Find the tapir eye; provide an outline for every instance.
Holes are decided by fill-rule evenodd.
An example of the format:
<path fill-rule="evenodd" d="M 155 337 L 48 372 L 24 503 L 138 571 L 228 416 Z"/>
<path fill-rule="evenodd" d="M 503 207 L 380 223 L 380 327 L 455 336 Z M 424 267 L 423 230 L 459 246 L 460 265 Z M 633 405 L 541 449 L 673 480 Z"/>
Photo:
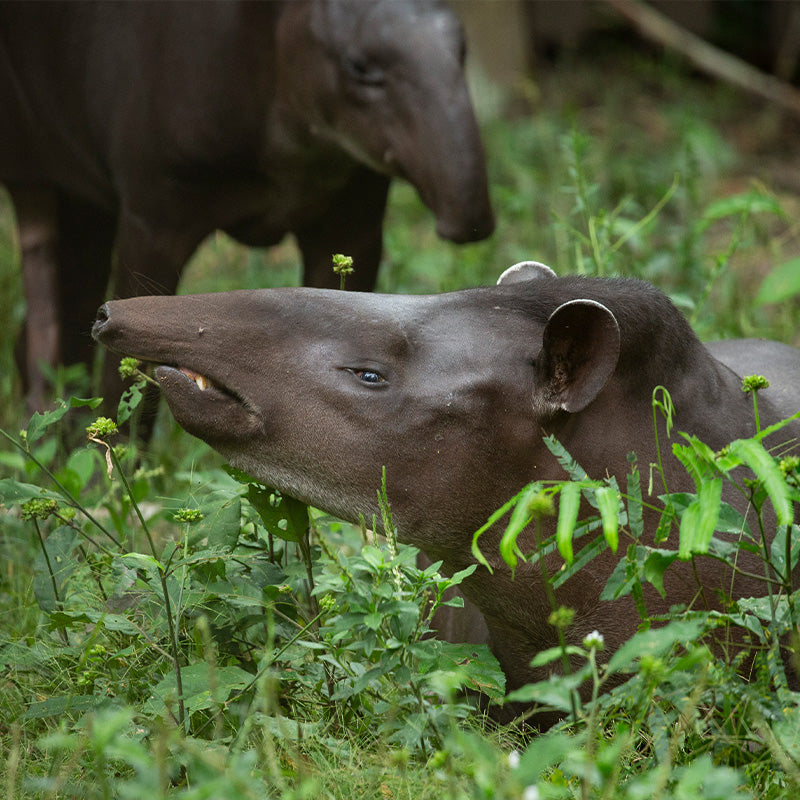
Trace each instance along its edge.
<path fill-rule="evenodd" d="M 370 369 L 350 369 L 349 371 L 358 378 L 361 382 L 369 384 L 378 384 L 383 383 L 387 380 L 378 372 Z"/>
<path fill-rule="evenodd" d="M 343 58 L 344 69 L 347 75 L 358 83 L 365 86 L 377 87 L 384 86 L 386 79 L 386 73 L 381 67 L 360 55 L 348 55 Z"/>

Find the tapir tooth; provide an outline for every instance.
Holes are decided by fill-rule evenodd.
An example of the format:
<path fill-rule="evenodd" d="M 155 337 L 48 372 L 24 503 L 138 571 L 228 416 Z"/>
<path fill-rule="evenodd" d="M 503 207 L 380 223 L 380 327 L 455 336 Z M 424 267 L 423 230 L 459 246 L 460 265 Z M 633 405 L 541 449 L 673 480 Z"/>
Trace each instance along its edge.
<path fill-rule="evenodd" d="M 202 391 L 214 385 L 212 381 L 203 375 L 181 366 L 180 371 L 196 383 L 196 384 Z"/>

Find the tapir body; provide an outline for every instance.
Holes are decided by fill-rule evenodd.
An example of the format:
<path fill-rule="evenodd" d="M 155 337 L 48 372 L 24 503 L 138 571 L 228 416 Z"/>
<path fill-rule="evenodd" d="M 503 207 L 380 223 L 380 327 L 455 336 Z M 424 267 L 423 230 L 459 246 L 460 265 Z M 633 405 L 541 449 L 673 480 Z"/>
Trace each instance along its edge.
<path fill-rule="evenodd" d="M 208 233 L 220 228 L 248 245 L 269 246 L 293 232 L 302 251 L 306 285 L 335 286 L 330 256 L 338 251 L 353 256 L 357 269 L 348 288 L 371 290 L 381 256 L 383 215 L 391 176 L 409 180 L 436 216 L 438 234 L 459 243 L 484 238 L 493 228 L 482 145 L 463 75 L 464 39 L 458 19 L 441 0 L 293 0 L 289 2 L 2 2 L 0 6 L 0 175 L 14 200 L 21 236 L 28 317 L 23 367 L 30 381 L 31 406 L 41 405 L 45 387 L 37 363 L 89 361 L 92 344 L 86 324 L 106 294 L 114 251 L 116 266 L 114 295 L 173 294 L 185 262 Z"/>
<path fill-rule="evenodd" d="M 189 432 L 207 441 L 232 463 L 286 493 L 350 520 L 373 517 L 382 467 L 386 468 L 388 495 L 399 534 L 451 572 L 472 564 L 471 539 L 493 512 L 531 481 L 564 480 L 565 473 L 541 439 L 552 433 L 593 479 L 614 475 L 622 487 L 630 470 L 628 454 L 635 451 L 643 475 L 657 458 L 651 397 L 655 386 L 666 387 L 674 403 L 676 429 L 694 434 L 713 449 L 756 432 L 751 398 L 741 389 L 741 373 L 763 373 L 773 384 L 759 396 L 761 426 L 800 411 L 800 352 L 782 344 L 743 340 L 718 344 L 719 361 L 667 298 L 644 281 L 558 277 L 534 269 L 526 280 L 432 296 L 394 296 L 307 289 L 282 289 L 110 302 L 101 309 L 94 335 L 110 348 L 160 364 L 155 373 L 175 418 Z M 545 675 L 528 665 L 537 652 L 558 643 L 540 569 L 535 563 L 520 564 L 513 576 L 499 555 L 500 525 L 485 532 L 479 543 L 494 572 L 480 566 L 461 588 L 484 617 L 466 637 L 480 638 L 485 630 L 512 688 Z M 619 557 L 607 549 L 556 590 L 558 602 L 577 611 L 567 639 L 578 644 L 590 631 L 599 630 L 612 651 L 635 632 L 639 619 L 631 598 L 600 603 L 600 594 Z M 649 614 L 665 613 L 672 604 L 719 607 L 720 596 L 761 596 L 764 584 L 741 573 L 735 576 L 711 558 L 671 566 L 665 578 L 666 600 L 653 590 L 645 594 Z M 671 444 L 659 420 L 664 468 L 669 491 L 695 491 L 691 479 L 671 454 Z M 792 453 L 799 429 L 787 426 L 769 444 Z M 532 530 L 519 538 L 523 553 L 535 549 Z M 759 575 L 762 570 L 743 553 L 738 566 Z M 645 511 L 645 522 L 651 544 L 657 519 Z M 652 494 L 665 492 L 656 473 Z M 741 508 L 743 499 L 733 494 L 725 499 Z"/>

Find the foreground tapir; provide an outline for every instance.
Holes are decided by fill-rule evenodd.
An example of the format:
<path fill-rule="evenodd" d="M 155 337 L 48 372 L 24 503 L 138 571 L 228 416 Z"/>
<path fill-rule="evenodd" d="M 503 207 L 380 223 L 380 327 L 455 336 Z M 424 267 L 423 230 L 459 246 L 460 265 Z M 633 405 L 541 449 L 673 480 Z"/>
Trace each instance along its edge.
<path fill-rule="evenodd" d="M 348 288 L 371 290 L 381 255 L 383 215 L 391 176 L 410 181 L 436 216 L 438 234 L 457 243 L 481 239 L 493 231 L 483 150 L 463 74 L 464 36 L 457 18 L 442 0 L 293 0 L 289 2 L 223 2 L 0 2 L 0 181 L 9 188 L 20 226 L 28 320 L 22 367 L 30 382 L 30 406 L 41 406 L 45 388 L 38 363 L 89 361 L 91 340 L 86 324 L 106 294 L 114 250 L 117 266 L 112 292 L 118 297 L 174 292 L 183 266 L 201 241 L 217 228 L 247 244 L 268 247 L 293 232 L 303 255 L 306 285 L 335 286 L 330 255 L 338 251 L 354 257 L 357 268 Z"/>
<path fill-rule="evenodd" d="M 400 536 L 452 571 L 472 564 L 471 536 L 497 508 L 529 482 L 567 477 L 541 439 L 553 433 L 592 478 L 615 474 L 622 487 L 630 467 L 626 455 L 635 450 L 644 475 L 656 458 L 651 397 L 655 385 L 665 386 L 674 401 L 676 426 L 718 449 L 733 439 L 756 433 L 751 398 L 741 390 L 741 378 L 724 363 L 736 363 L 737 372 L 765 374 L 773 384 L 759 396 L 761 425 L 800 411 L 800 352 L 782 344 L 743 340 L 706 348 L 667 297 L 643 281 L 554 276 L 549 269 L 529 263 L 509 270 L 498 285 L 431 296 L 395 296 L 308 289 L 280 289 L 108 302 L 100 310 L 93 335 L 108 347 L 159 365 L 154 372 L 174 416 L 186 430 L 208 442 L 234 464 L 288 494 L 349 520 L 376 514 L 376 491 L 385 465 L 389 499 Z M 539 567 L 523 563 L 513 578 L 497 551 L 502 525 L 482 537 L 481 548 L 495 572 L 480 567 L 462 586 L 465 595 L 481 610 L 490 641 L 512 688 L 543 675 L 528 665 L 535 653 L 557 643 Z M 611 651 L 635 632 L 639 618 L 630 598 L 600 603 L 600 594 L 619 557 L 608 549 L 557 590 L 558 602 L 577 610 L 567 638 L 577 644 L 592 630 L 599 629 Z M 665 612 L 673 604 L 718 603 L 718 591 L 735 596 L 764 595 L 764 584 L 742 575 L 733 576 L 711 558 L 672 566 L 665 577 L 666 601 L 654 591 L 646 596 L 649 613 Z M 664 467 L 670 491 L 693 491 L 693 484 L 671 453 L 662 427 Z M 779 433 L 784 452 L 793 450 L 797 427 Z M 756 575 L 764 572 L 741 555 L 739 567 Z M 530 534 L 521 538 L 523 552 L 534 549 Z M 646 516 L 651 544 L 654 519 Z M 664 493 L 656 475 L 653 494 Z"/>

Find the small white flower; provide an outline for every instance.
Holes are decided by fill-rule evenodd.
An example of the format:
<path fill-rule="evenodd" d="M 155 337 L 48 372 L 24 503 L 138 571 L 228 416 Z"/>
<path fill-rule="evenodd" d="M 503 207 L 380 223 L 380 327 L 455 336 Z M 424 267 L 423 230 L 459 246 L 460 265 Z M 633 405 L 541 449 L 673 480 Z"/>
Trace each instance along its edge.
<path fill-rule="evenodd" d="M 583 639 L 583 645 L 588 649 L 593 649 L 602 650 L 604 645 L 604 637 L 598 630 L 594 630 Z"/>
<path fill-rule="evenodd" d="M 519 767 L 520 761 L 521 756 L 519 750 L 514 750 L 509 753 L 508 757 L 508 761 L 509 765 L 512 769 L 516 769 Z"/>
<path fill-rule="evenodd" d="M 522 800 L 540 800 L 540 794 L 538 789 L 536 785 L 527 785 L 523 791 L 522 796 Z"/>

